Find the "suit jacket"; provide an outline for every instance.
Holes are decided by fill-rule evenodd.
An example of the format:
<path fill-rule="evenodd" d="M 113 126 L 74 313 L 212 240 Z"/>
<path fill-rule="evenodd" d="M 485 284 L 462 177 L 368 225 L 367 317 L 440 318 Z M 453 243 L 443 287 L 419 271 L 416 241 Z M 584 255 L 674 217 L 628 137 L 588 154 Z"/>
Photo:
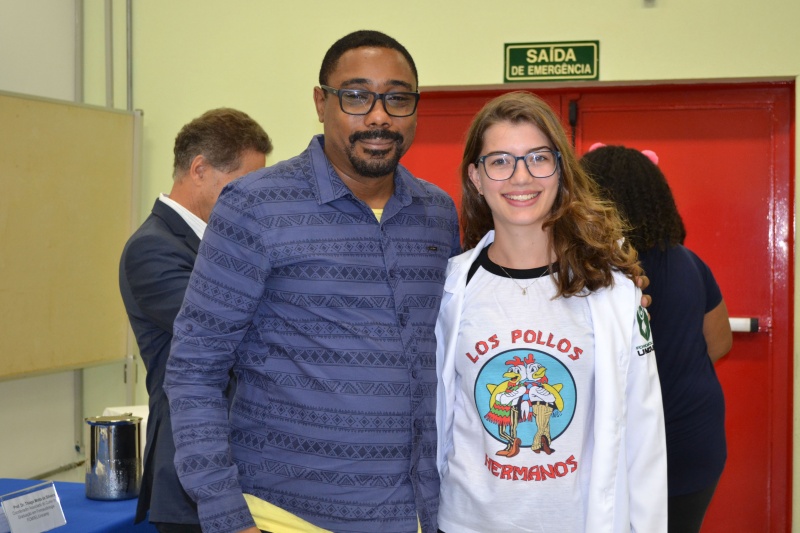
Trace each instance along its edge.
<path fill-rule="evenodd" d="M 173 323 L 181 306 L 197 254 L 200 239 L 175 210 L 157 199 L 151 214 L 129 239 L 121 256 L 119 278 L 121 295 L 147 372 L 146 385 L 149 396 L 149 411 L 142 483 L 135 521 L 144 521 L 149 508 L 151 522 L 188 523 L 199 524 L 195 504 L 182 488 L 173 463 L 175 452 L 168 401 L 163 389 L 164 378 L 173 332 Z"/>

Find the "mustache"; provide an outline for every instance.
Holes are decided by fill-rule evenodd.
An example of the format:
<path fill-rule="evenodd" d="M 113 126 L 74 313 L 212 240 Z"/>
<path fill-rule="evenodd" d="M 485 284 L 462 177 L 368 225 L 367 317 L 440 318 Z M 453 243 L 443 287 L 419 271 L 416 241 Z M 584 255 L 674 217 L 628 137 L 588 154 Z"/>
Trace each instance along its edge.
<path fill-rule="evenodd" d="M 385 130 L 369 130 L 367 131 L 361 131 L 351 134 L 349 138 L 350 143 L 353 144 L 359 140 L 365 140 L 384 139 L 391 140 L 399 144 L 403 143 L 404 139 L 403 135 L 398 132 L 396 132 Z"/>

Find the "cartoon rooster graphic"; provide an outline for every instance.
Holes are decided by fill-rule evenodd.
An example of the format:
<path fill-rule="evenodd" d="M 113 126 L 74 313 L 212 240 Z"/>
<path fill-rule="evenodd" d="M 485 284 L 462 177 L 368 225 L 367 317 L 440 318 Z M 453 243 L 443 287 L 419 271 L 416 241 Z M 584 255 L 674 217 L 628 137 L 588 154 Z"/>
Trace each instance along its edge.
<path fill-rule="evenodd" d="M 518 356 L 504 363 L 510 367 L 503 375 L 507 380 L 498 385 L 486 384 L 490 393 L 489 410 L 485 416 L 486 420 L 497 425 L 500 437 L 506 442 L 506 448 L 495 453 L 498 455 L 512 457 L 518 454 L 521 442 L 517 435 L 517 429 L 520 414 L 519 405 L 515 400 L 520 399 L 525 392 L 522 382 L 526 371 L 524 362 Z"/>
<path fill-rule="evenodd" d="M 498 385 L 486 384 L 490 393 L 489 410 L 485 416 L 486 420 L 498 426 L 498 434 L 506 443 L 506 448 L 495 453 L 499 456 L 513 457 L 519 453 L 521 441 L 517 436 L 518 423 L 536 420 L 537 430 L 531 449 L 536 453 L 543 451 L 549 455 L 555 451 L 550 446 L 551 441 L 549 420 L 554 410 L 563 410 L 564 403 L 559 391 L 563 388 L 561 384 L 550 385 L 546 373 L 546 368 L 535 361 L 535 357 L 530 352 L 523 361 L 518 355 L 505 363 L 509 367 L 503 375 L 506 380 Z"/>
<path fill-rule="evenodd" d="M 535 420 L 537 429 L 531 448 L 536 453 L 544 452 L 548 455 L 552 454 L 555 450 L 551 448 L 550 419 L 555 410 L 563 411 L 564 402 L 560 392 L 564 385 L 560 384 L 550 385 L 546 373 L 546 367 L 536 362 L 532 354 L 528 354 L 525 361 L 526 365 L 527 377 L 523 384 L 526 389 L 526 394 L 522 396 L 521 402 L 522 419 L 526 421 Z"/>

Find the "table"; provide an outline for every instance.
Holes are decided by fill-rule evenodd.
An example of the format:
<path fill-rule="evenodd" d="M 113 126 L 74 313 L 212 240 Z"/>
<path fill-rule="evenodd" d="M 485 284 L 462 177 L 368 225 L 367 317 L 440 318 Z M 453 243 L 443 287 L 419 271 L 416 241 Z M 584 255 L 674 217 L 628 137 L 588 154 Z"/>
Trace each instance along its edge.
<path fill-rule="evenodd" d="M 67 523 L 51 531 L 57 533 L 157 533 L 155 527 L 146 520 L 136 525 L 133 524 L 138 500 L 135 498 L 127 500 L 113 501 L 97 501 L 86 498 L 84 483 L 54 482 Z M 27 480 L 3 478 L 0 482 L 0 495 L 31 487 L 44 482 L 39 480 Z"/>

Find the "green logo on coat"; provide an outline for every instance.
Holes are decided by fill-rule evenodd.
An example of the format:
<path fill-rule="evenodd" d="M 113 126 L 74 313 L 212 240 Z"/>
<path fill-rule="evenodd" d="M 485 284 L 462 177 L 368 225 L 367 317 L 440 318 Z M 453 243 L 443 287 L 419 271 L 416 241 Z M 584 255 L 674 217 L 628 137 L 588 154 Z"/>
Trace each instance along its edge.
<path fill-rule="evenodd" d="M 637 313 L 637 320 L 639 327 L 640 333 L 645 340 L 650 340 L 651 330 L 649 322 L 649 318 L 646 311 L 643 307 L 639 306 Z"/>

